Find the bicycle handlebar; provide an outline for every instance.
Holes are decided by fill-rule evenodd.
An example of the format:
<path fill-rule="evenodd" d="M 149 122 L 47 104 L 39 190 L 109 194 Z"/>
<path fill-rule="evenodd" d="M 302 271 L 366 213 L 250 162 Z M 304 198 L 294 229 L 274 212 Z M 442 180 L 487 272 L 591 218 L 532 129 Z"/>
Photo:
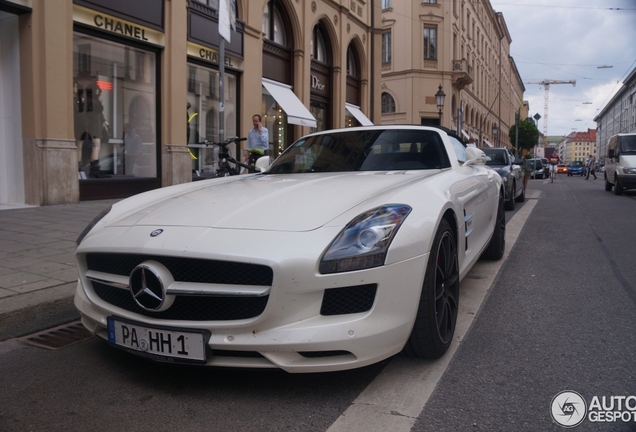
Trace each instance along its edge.
<path fill-rule="evenodd" d="M 221 147 L 226 147 L 232 143 L 237 143 L 248 139 L 244 137 L 234 137 L 230 138 L 223 142 L 217 142 L 211 141 L 206 139 L 198 143 L 194 144 L 188 144 L 188 147 L 205 148 L 211 145 L 215 145 Z"/>

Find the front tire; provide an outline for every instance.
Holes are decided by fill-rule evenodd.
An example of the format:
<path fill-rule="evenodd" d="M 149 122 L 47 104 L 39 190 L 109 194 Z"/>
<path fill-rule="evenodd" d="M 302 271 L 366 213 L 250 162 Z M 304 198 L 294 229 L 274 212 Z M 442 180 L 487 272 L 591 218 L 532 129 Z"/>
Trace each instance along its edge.
<path fill-rule="evenodd" d="M 607 178 L 607 174 L 604 175 L 605 185 L 605 191 L 611 191 L 613 186 L 613 184 L 609 183 Z"/>
<path fill-rule="evenodd" d="M 459 290 L 459 272 L 457 250 L 457 245 L 454 232 L 446 220 L 442 220 L 434 239 L 427 266 L 417 314 L 412 332 L 404 348 L 405 355 L 414 357 L 435 359 L 441 357 L 448 350 L 454 334 L 458 312 Z"/>
<path fill-rule="evenodd" d="M 522 188 L 522 191 L 520 195 L 516 199 L 517 202 L 523 203 L 525 200 L 525 188 Z"/>
<path fill-rule="evenodd" d="M 516 185 L 517 184 L 513 183 L 511 193 L 509 196 L 509 198 L 505 203 L 505 210 L 509 210 L 510 211 L 514 210 L 515 206 Z"/>
<path fill-rule="evenodd" d="M 623 193 L 623 187 L 620 182 L 620 180 L 618 175 L 615 175 L 615 179 L 614 190 L 615 195 L 622 195 Z"/>

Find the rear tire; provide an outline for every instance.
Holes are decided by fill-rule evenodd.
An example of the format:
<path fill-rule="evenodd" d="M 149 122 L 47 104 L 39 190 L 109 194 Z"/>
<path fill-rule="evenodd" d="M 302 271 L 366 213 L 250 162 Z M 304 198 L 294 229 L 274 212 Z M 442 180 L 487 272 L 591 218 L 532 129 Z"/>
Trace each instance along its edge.
<path fill-rule="evenodd" d="M 523 203 L 525 200 L 525 188 L 523 188 L 521 194 L 516 198 L 516 202 L 518 202 Z"/>
<path fill-rule="evenodd" d="M 456 238 L 455 234 L 446 220 L 442 220 L 435 236 L 428 261 L 416 318 L 412 332 L 404 348 L 404 354 L 414 357 L 435 359 L 441 357 L 448 349 L 453 339 L 458 313 L 459 289 L 459 273 Z"/>
<path fill-rule="evenodd" d="M 493 234 L 487 247 L 480 258 L 488 260 L 498 260 L 503 257 L 505 250 L 505 240 L 506 222 L 503 201 L 503 197 L 500 197 L 497 215 L 497 219 Z"/>

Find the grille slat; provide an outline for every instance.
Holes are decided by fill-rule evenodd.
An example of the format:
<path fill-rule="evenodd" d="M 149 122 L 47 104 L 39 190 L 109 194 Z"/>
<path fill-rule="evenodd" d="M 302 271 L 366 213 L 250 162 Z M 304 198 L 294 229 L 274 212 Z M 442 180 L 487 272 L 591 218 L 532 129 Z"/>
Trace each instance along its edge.
<path fill-rule="evenodd" d="M 273 270 L 267 266 L 256 264 L 188 258 L 153 255 L 100 253 L 87 253 L 86 258 L 88 269 L 118 275 L 128 276 L 137 265 L 149 260 L 157 261 L 166 267 L 172 274 L 175 281 L 240 285 L 271 286 L 273 279 Z"/>

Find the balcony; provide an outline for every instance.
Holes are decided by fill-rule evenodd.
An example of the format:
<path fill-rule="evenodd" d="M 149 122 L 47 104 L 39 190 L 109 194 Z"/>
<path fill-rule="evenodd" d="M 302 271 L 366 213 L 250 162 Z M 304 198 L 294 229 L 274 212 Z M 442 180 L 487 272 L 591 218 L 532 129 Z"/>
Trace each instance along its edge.
<path fill-rule="evenodd" d="M 469 85 L 473 82 L 472 71 L 472 67 L 468 63 L 466 59 L 460 60 L 453 60 L 452 80 L 454 86 L 458 91 Z"/>

